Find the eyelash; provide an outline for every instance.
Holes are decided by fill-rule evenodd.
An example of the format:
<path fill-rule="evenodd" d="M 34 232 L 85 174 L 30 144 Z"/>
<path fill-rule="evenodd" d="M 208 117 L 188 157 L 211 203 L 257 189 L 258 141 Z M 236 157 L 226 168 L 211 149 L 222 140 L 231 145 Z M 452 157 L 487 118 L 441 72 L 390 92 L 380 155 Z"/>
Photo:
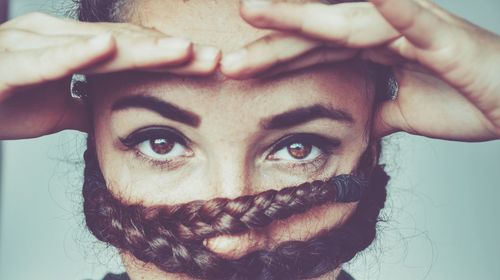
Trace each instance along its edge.
<path fill-rule="evenodd" d="M 171 169 L 174 167 L 176 160 L 159 160 L 149 157 L 145 155 L 138 149 L 138 145 L 146 141 L 154 139 L 160 139 L 162 138 L 167 139 L 183 146 L 189 148 L 191 142 L 186 138 L 184 137 L 182 133 L 175 129 L 170 127 L 160 126 L 153 126 L 139 129 L 133 132 L 128 136 L 124 138 L 119 138 L 120 142 L 130 151 L 133 151 L 135 156 L 139 159 L 155 167 L 163 169 Z"/>
<path fill-rule="evenodd" d="M 293 161 L 287 164 L 289 168 L 301 168 L 304 173 L 314 172 L 320 168 L 326 161 L 338 148 L 341 144 L 340 140 L 336 139 L 332 139 L 322 136 L 316 134 L 306 133 L 302 133 L 298 134 L 294 134 L 285 136 L 275 142 L 277 143 L 272 146 L 269 153 L 266 157 L 267 158 L 284 148 L 286 148 L 290 145 L 296 143 L 306 143 L 312 145 L 316 147 L 321 151 L 320 155 L 312 160 L 301 160 Z"/>
<path fill-rule="evenodd" d="M 282 149 L 287 147 L 292 144 L 297 143 L 306 143 L 316 147 L 321 151 L 321 154 L 312 160 L 299 160 L 286 163 L 287 168 L 300 168 L 304 172 L 312 172 L 319 169 L 342 143 L 337 139 L 332 139 L 315 134 L 307 133 L 299 133 L 285 136 L 281 138 L 268 148 L 269 152 L 267 154 L 266 159 Z M 158 160 L 145 155 L 138 149 L 138 145 L 148 140 L 164 138 L 190 149 L 191 143 L 183 134 L 174 128 L 161 126 L 154 126 L 139 129 L 133 132 L 125 138 L 119 138 L 120 142 L 130 151 L 134 151 L 135 157 L 155 167 L 163 169 L 171 169 L 175 166 L 175 162 L 180 163 L 180 161 L 175 159 L 165 160 Z"/>

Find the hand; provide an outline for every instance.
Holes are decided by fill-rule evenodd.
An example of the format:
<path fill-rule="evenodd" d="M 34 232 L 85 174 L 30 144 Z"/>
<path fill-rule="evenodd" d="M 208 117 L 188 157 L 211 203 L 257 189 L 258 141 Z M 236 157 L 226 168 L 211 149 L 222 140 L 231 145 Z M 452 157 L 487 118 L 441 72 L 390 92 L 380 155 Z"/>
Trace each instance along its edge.
<path fill-rule="evenodd" d="M 38 13 L 34 13 L 17 18 L 0 25 L 0 139 L 14 139 L 35 137 L 50 134 L 66 129 L 87 130 L 87 117 L 82 103 L 70 95 L 71 74 L 76 73 L 89 74 L 106 73 L 134 69 L 153 71 L 161 71 L 185 75 L 207 75 L 216 70 L 220 57 L 220 52 L 212 47 L 195 45 L 184 39 L 170 37 L 158 31 L 129 24 L 107 23 L 84 23 L 66 19 L 61 19 Z"/>
<path fill-rule="evenodd" d="M 278 31 L 247 45 L 244 49 L 225 56 L 222 61 L 221 71 L 227 76 L 238 79 L 272 75 L 320 64 L 350 59 L 357 57 L 383 64 L 392 65 L 400 87 L 397 100 L 384 102 L 378 109 L 372 133 L 377 138 L 399 131 L 436 138 L 465 141 L 479 141 L 499 139 L 500 133 L 500 37 L 449 13 L 427 0 L 373 0 L 369 3 L 345 3 L 333 5 L 314 3 L 305 4 L 277 3 L 262 0 L 242 1 L 241 15 L 250 24 L 256 27 Z"/>

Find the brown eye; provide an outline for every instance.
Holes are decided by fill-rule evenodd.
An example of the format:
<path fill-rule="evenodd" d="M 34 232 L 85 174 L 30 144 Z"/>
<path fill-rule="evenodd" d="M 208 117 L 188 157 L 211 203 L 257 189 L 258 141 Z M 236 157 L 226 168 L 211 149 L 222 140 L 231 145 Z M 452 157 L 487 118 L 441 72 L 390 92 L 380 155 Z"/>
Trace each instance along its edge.
<path fill-rule="evenodd" d="M 166 162 L 183 157 L 191 156 L 193 152 L 189 147 L 189 140 L 181 133 L 173 128 L 158 126 L 152 126 L 136 130 L 128 136 L 120 139 L 123 145 L 144 157 L 159 162 Z"/>
<path fill-rule="evenodd" d="M 173 148 L 175 144 L 176 143 L 163 138 L 159 138 L 157 139 L 151 139 L 149 142 L 150 145 L 152 150 L 156 153 L 160 155 L 164 155 L 170 152 Z"/>
<path fill-rule="evenodd" d="M 336 139 L 330 139 L 316 134 L 300 133 L 286 136 L 278 140 L 273 146 L 266 158 L 268 160 L 289 162 L 304 163 L 312 161 L 317 159 L 323 155 L 327 155 L 332 153 L 333 149 L 339 146 L 341 142 Z"/>
<path fill-rule="evenodd" d="M 287 150 L 288 152 L 293 158 L 298 159 L 303 159 L 310 155 L 310 154 L 312 150 L 312 146 L 311 144 L 307 144 L 301 143 L 297 142 L 299 143 L 293 143 L 287 146 Z"/>

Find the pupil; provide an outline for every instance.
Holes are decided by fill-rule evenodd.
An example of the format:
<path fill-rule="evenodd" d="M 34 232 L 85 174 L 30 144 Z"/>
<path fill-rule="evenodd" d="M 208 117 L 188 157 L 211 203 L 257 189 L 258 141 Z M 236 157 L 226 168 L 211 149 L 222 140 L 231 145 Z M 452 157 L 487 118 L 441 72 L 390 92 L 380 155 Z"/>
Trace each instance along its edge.
<path fill-rule="evenodd" d="M 153 139 L 155 140 L 150 140 L 150 144 L 153 151 L 158 154 L 166 154 L 171 151 L 174 145 L 174 143 L 169 141 L 166 139 Z"/>
<path fill-rule="evenodd" d="M 312 149 L 312 146 L 310 145 L 305 145 L 302 143 L 293 143 L 287 147 L 287 149 L 290 154 L 293 157 L 297 159 L 302 159 L 307 157 L 310 153 Z"/>

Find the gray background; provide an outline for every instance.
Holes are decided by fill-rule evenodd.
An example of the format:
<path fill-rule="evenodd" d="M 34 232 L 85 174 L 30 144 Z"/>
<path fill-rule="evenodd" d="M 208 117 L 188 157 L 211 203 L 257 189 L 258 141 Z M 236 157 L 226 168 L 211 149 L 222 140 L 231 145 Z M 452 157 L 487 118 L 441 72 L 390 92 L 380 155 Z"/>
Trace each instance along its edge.
<path fill-rule="evenodd" d="M 386 140 L 385 160 L 393 179 L 389 187 L 389 199 L 384 214 L 388 222 L 380 224 L 380 236 L 373 246 L 346 267 L 358 280 L 367 279 L 395 280 L 406 279 L 500 279 L 500 223 L 498 217 L 500 213 L 500 141 L 473 144 L 442 141 L 397 134 Z M 4 142 L 0 178 L 1 189 L 0 236 L 0 280 L 62 279 L 99 279 L 107 271 L 121 271 L 119 260 L 111 249 L 107 249 L 94 240 L 85 230 L 81 210 L 80 192 L 82 164 L 81 160 L 84 144 L 83 135 L 73 132 L 66 132 L 55 135 L 29 140 Z M 500 0 L 463 1 L 441 0 L 436 2 L 475 23 L 500 34 Z M 48 11 L 54 14 L 68 9 L 68 1 L 11 0 L 11 15 L 16 16 L 32 11 Z"/>

